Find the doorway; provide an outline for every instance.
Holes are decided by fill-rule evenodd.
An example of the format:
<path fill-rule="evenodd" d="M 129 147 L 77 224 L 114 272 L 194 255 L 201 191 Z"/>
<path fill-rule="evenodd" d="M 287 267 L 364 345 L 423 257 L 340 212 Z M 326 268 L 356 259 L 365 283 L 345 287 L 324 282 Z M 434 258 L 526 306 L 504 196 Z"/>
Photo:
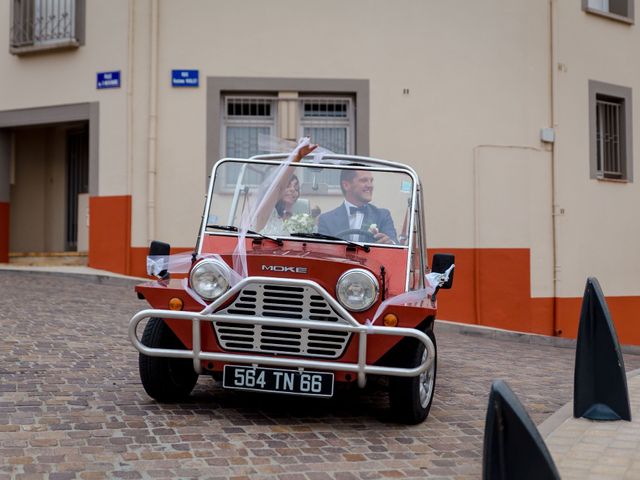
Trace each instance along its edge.
<path fill-rule="evenodd" d="M 72 128 L 67 131 L 66 146 L 66 187 L 66 207 L 65 251 L 87 251 L 86 233 L 81 231 L 87 227 L 87 216 L 89 184 L 88 147 L 88 126 L 85 124 L 78 128 Z"/>

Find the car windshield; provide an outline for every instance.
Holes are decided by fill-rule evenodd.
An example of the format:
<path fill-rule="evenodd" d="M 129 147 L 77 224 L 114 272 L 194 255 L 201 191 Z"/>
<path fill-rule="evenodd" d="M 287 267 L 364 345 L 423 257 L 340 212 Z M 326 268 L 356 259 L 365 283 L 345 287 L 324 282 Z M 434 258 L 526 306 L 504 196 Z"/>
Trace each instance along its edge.
<path fill-rule="evenodd" d="M 410 228 L 410 216 L 414 187 L 412 177 L 405 172 L 344 162 L 344 166 L 307 163 L 294 164 L 281 175 L 279 181 L 276 175 L 281 162 L 225 160 L 217 164 L 207 221 L 210 232 L 230 232 L 243 228 L 274 237 L 317 238 L 324 241 L 341 240 L 372 244 L 407 245 Z"/>

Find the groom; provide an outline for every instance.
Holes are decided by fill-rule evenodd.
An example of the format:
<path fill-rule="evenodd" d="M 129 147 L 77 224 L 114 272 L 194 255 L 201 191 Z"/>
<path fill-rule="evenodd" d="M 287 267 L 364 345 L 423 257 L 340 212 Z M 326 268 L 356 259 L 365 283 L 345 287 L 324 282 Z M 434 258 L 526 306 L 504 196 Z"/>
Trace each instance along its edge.
<path fill-rule="evenodd" d="M 338 235 L 349 230 L 358 230 L 371 232 L 376 243 L 391 244 L 397 244 L 397 236 L 389 210 L 377 207 L 371 204 L 373 189 L 373 176 L 370 171 L 358 170 L 342 170 L 340 184 L 344 197 L 344 202 L 335 209 L 320 215 L 318 226 L 318 232 L 351 240 L 365 240 L 366 235 L 357 233 Z"/>

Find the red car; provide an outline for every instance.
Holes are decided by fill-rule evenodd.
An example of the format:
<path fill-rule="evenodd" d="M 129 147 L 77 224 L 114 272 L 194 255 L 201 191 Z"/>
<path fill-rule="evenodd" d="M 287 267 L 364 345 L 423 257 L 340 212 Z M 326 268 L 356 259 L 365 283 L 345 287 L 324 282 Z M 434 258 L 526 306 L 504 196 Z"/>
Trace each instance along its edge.
<path fill-rule="evenodd" d="M 421 185 L 415 171 L 402 164 L 370 158 L 340 155 L 310 156 L 297 163 L 286 164 L 287 154 L 258 156 L 250 159 L 222 159 L 214 166 L 195 252 L 169 256 L 169 245 L 152 241 L 148 265 L 157 280 L 136 286 L 136 292 L 154 308 L 141 311 L 130 320 L 130 339 L 139 352 L 140 379 L 148 395 L 159 401 L 175 401 L 189 395 L 201 373 L 221 380 L 223 388 L 331 398 L 336 383 L 354 383 L 363 388 L 369 376 L 389 376 L 390 407 L 401 422 L 418 423 L 427 418 L 433 398 L 437 365 L 434 326 L 438 288 L 450 288 L 453 280 L 453 255 L 439 254 L 427 267 Z M 137 325 L 147 319 L 140 339 Z"/>

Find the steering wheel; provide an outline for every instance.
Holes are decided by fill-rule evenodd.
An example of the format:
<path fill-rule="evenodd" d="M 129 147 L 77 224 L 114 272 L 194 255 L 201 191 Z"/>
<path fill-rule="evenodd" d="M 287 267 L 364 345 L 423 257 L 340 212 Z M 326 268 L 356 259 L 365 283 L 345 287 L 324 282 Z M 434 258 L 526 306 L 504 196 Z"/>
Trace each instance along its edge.
<path fill-rule="evenodd" d="M 340 232 L 336 234 L 336 236 L 344 239 L 349 240 L 349 235 L 358 235 L 358 241 L 363 241 L 371 243 L 375 243 L 376 239 L 372 233 L 368 230 L 362 229 L 348 229 Z M 359 240 L 362 236 L 365 240 Z"/>

